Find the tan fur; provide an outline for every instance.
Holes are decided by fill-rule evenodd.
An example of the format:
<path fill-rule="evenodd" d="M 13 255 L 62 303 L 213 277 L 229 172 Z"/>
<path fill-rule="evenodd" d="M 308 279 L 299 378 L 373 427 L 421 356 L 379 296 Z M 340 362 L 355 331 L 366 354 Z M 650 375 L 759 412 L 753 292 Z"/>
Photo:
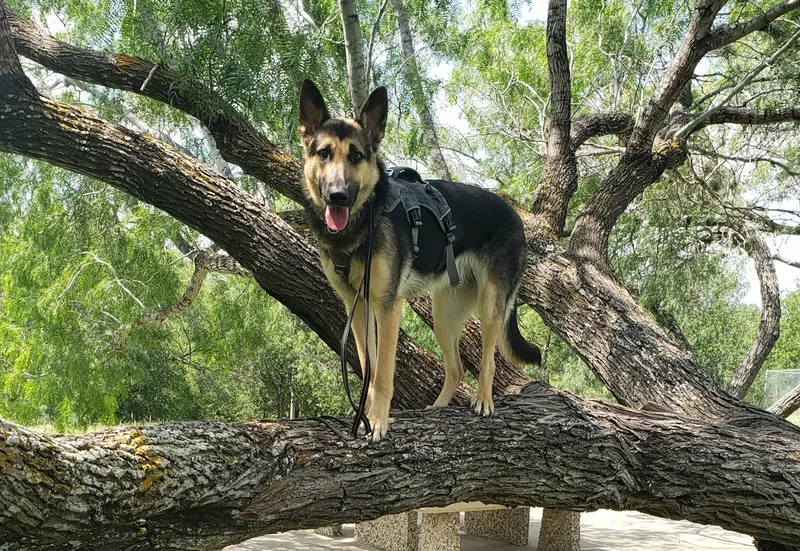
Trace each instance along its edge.
<path fill-rule="evenodd" d="M 376 155 L 372 153 L 370 161 L 362 161 L 353 166 L 347 158 L 351 145 L 359 145 L 350 139 L 341 139 L 332 135 L 327 135 L 318 140 L 317 149 L 330 148 L 331 156 L 328 160 L 323 162 L 318 156 L 308 156 L 308 149 L 312 140 L 303 139 L 305 160 L 304 167 L 303 189 L 306 196 L 312 203 L 320 215 L 324 212 L 325 207 L 317 182 L 327 180 L 331 180 L 337 175 L 345 180 L 358 183 L 358 193 L 351 209 L 351 215 L 355 215 L 366 203 L 372 194 L 379 179 L 379 172 Z M 347 119 L 348 123 L 360 128 L 357 122 Z"/>
<path fill-rule="evenodd" d="M 513 304 L 508 299 L 508 282 L 492 280 L 489 274 L 498 272 L 489 265 L 491 254 L 480 248 L 461 252 L 456 259 L 462 285 L 451 288 L 447 274 L 424 274 L 413 271 L 410 256 L 405 265 L 398 265 L 398 241 L 389 219 L 380 219 L 376 227 L 377 237 L 371 267 L 368 328 L 364 327 L 364 299 L 363 291 L 355 306 L 353 330 L 362 369 L 368 358 L 372 366 L 367 403 L 367 415 L 373 430 L 373 442 L 382 439 L 388 431 L 390 406 L 393 395 L 396 354 L 403 299 L 431 292 L 433 304 L 434 331 L 444 357 L 445 383 L 433 407 L 449 405 L 462 379 L 464 371 L 459 354 L 459 343 L 466 318 L 478 307 L 482 333 L 482 356 L 477 395 L 472 406 L 477 414 L 488 415 L 493 412 L 492 386 L 495 369 L 494 354 Z M 306 80 L 302 85 L 300 101 L 300 127 L 306 156 L 301 187 L 315 213 L 324 216 L 331 181 L 340 186 L 346 183 L 350 200 L 355 190 L 355 198 L 350 209 L 351 219 L 368 203 L 380 178 L 377 153 L 385 129 L 388 100 L 386 89 L 381 86 L 371 94 L 355 120 L 339 119 L 332 124 L 320 92 L 312 82 Z M 349 275 L 346 281 L 336 272 L 325 245 L 321 243 L 321 261 L 328 280 L 342 299 L 349 314 L 364 275 L 364 261 L 354 257 L 350 260 Z M 363 159 L 350 161 L 351 146 L 365 154 Z M 340 252 L 352 252 L 360 244 L 356 241 L 352 246 L 337 244 Z M 349 132 L 342 124 L 351 125 L 356 132 Z M 313 143 L 315 155 L 309 154 Z M 370 147 L 371 151 L 363 152 L 363 147 Z M 324 199 L 320 185 L 326 190 Z"/>

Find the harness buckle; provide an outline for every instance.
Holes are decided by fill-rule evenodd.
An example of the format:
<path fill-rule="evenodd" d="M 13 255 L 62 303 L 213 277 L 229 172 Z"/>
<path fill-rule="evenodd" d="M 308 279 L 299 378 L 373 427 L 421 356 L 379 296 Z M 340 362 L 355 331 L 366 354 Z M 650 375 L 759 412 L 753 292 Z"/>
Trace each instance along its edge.
<path fill-rule="evenodd" d="M 421 210 L 418 205 L 409 208 L 407 212 L 409 220 L 410 225 L 413 227 L 420 227 L 423 225 L 422 221 Z"/>

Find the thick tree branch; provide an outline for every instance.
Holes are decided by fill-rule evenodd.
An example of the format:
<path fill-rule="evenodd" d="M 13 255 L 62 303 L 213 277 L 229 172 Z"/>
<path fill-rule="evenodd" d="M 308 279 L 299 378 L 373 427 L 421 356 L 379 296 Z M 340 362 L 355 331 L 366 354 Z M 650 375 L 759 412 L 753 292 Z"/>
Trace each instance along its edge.
<path fill-rule="evenodd" d="M 627 113 L 619 111 L 610 112 L 595 113 L 578 118 L 572 126 L 571 141 L 571 147 L 575 152 L 590 138 L 609 135 L 616 135 L 625 141 L 629 137 L 634 125 L 633 117 Z"/>
<path fill-rule="evenodd" d="M 36 90 L 24 74 L 21 64 L 14 47 L 13 38 L 9 25 L 9 20 L 14 14 L 5 4 L 5 2 L 0 2 L 0 93 L 6 93 L 12 89 L 21 94 L 26 94 L 32 97 L 37 95 Z"/>
<path fill-rule="evenodd" d="M 763 29 L 777 18 L 800 8 L 800 0 L 790 0 L 779 4 L 759 15 L 743 23 L 725 25 L 713 30 L 705 40 L 704 48 L 708 51 L 714 50 L 733 43 L 747 35 Z"/>
<path fill-rule="evenodd" d="M 566 0 L 551 0 L 549 5 L 546 34 L 547 38 L 546 44 L 550 81 L 551 113 L 547 152 L 547 159 L 544 173 L 536 188 L 533 200 L 532 211 L 555 236 L 562 234 L 570 199 L 577 189 L 578 179 L 575 151 L 570 142 L 571 122 L 571 79 L 566 38 L 566 22 L 567 4 Z"/>
<path fill-rule="evenodd" d="M 760 285 L 761 301 L 761 313 L 757 334 L 745 358 L 735 372 L 728 388 L 728 392 L 742 400 L 753 383 L 764 362 L 780 336 L 780 320 L 781 314 L 779 289 L 776 271 L 768 245 L 755 225 L 747 221 L 733 223 L 735 230 L 741 238 L 743 247 L 753 259 Z"/>
<path fill-rule="evenodd" d="M 800 385 L 797 385 L 772 405 L 769 409 L 769 411 L 782 418 L 786 418 L 800 408 Z"/>
<path fill-rule="evenodd" d="M 605 177 L 585 208 L 576 221 L 572 239 L 572 250 L 584 258 L 604 262 L 607 251 L 609 235 L 617 220 L 631 202 L 661 175 L 665 169 L 681 163 L 686 157 L 681 142 L 669 141 L 654 144 L 657 133 L 663 125 L 672 106 L 690 81 L 696 66 L 708 50 L 702 44 L 710 32 L 713 22 L 726 0 L 699 0 L 693 11 L 685 37 L 652 97 L 634 126 L 626 151 L 615 168 Z"/>
<path fill-rule="evenodd" d="M 76 549 L 213 549 L 257 534 L 364 520 L 423 506 L 441 506 L 460 501 L 582 509 L 633 509 L 664 517 L 709 523 L 794 546 L 800 539 L 800 486 L 786 482 L 800 478 L 800 447 L 797 440 L 755 430 L 706 424 L 675 415 L 639 412 L 603 403 L 574 399 L 546 387 L 531 384 L 520 396 L 500 399 L 495 416 L 480 419 L 466 409 L 398 413 L 388 438 L 376 445 L 342 442 L 324 425 L 316 421 L 224 423 L 184 422 L 138 428 L 122 428 L 81 436 L 43 436 L 0 420 L 0 537 L 10 551 L 24 548 L 57 549 L 69 541 L 81 542 Z"/>
<path fill-rule="evenodd" d="M 698 129 L 708 125 L 721 124 L 758 125 L 800 121 L 800 108 L 796 107 L 771 108 L 761 109 L 752 109 L 740 107 L 722 107 L 712 114 Z"/>
<path fill-rule="evenodd" d="M 298 185 L 299 163 L 288 154 L 280 150 L 260 132 L 243 116 L 231 107 L 222 103 L 212 91 L 195 82 L 190 82 L 172 70 L 134 57 L 82 49 L 57 40 L 9 9 L 4 0 L 0 1 L 9 16 L 16 48 L 20 54 L 49 69 L 75 79 L 146 96 L 168 104 L 200 120 L 210 131 L 223 158 L 294 201 L 303 202 L 302 193 Z M 142 89 L 142 85 L 147 79 L 147 86 Z"/>
<path fill-rule="evenodd" d="M 651 148 L 654 138 L 666 119 L 668 112 L 690 80 L 697 64 L 709 50 L 704 44 L 710 32 L 715 18 L 727 0 L 699 0 L 693 10 L 688 29 L 679 49 L 660 82 L 658 87 L 635 126 L 628 147 L 636 154 L 646 154 Z"/>

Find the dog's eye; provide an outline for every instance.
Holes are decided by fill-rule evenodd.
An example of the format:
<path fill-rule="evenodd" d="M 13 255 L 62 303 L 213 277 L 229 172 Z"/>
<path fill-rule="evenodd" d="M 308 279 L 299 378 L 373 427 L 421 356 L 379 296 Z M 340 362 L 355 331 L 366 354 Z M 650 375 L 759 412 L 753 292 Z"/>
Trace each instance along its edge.
<path fill-rule="evenodd" d="M 318 151 L 318 153 L 317 153 L 321 160 L 328 160 L 330 157 L 330 150 L 326 148 Z"/>
<path fill-rule="evenodd" d="M 352 164 L 355 164 L 359 162 L 363 159 L 363 155 L 362 153 L 357 151 L 353 151 L 350 155 L 350 159 L 349 159 Z"/>

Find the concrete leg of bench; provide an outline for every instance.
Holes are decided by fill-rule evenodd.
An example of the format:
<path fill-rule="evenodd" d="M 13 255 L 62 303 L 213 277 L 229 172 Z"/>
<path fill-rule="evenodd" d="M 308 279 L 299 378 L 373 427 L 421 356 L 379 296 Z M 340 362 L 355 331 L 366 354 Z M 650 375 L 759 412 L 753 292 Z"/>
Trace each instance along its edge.
<path fill-rule="evenodd" d="M 580 551 L 580 513 L 569 511 L 544 508 L 540 528 L 538 551 Z"/>
<path fill-rule="evenodd" d="M 419 540 L 419 544 L 418 551 L 460 551 L 460 537 L 459 533 L 460 517 L 459 513 L 424 513 L 423 511 Z"/>
<path fill-rule="evenodd" d="M 481 511 L 465 511 L 465 533 L 476 536 L 499 541 L 513 545 L 527 545 L 528 539 L 530 518 L 530 509 L 526 507 L 517 507 L 519 508 Z"/>
<path fill-rule="evenodd" d="M 323 527 L 315 529 L 315 533 L 327 537 L 338 537 L 342 536 L 342 525 L 332 525 L 330 526 Z"/>
<path fill-rule="evenodd" d="M 388 515 L 377 519 L 356 524 L 354 534 L 357 541 L 370 545 L 384 551 L 416 551 L 418 538 L 417 525 L 417 511 L 393 515 Z"/>

